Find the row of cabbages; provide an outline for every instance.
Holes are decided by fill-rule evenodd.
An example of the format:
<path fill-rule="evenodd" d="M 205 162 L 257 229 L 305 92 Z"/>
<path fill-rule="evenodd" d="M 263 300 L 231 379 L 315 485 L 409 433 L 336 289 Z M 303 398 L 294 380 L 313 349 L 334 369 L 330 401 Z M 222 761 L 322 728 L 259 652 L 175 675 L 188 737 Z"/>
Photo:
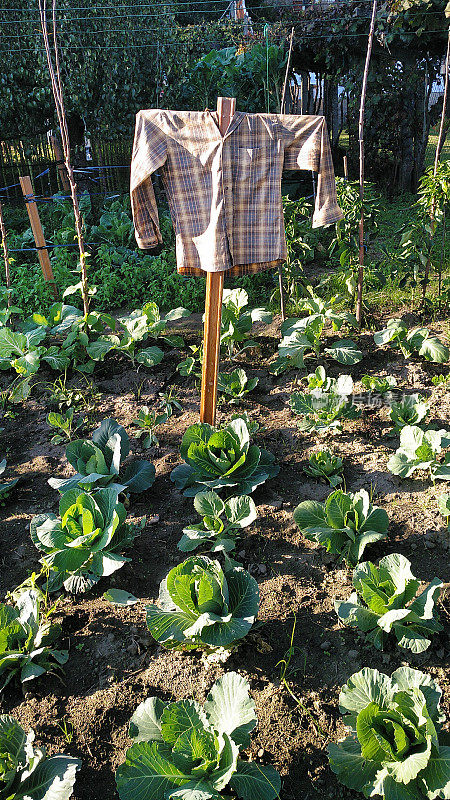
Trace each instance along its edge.
<path fill-rule="evenodd" d="M 234 559 L 238 537 L 258 516 L 250 493 L 279 470 L 271 454 L 250 443 L 249 422 L 240 416 L 218 430 L 204 424 L 190 426 L 183 437 L 181 452 L 184 463 L 174 469 L 171 480 L 191 498 L 202 522 L 186 527 L 177 547 L 184 552 L 202 549 L 172 569 L 162 582 L 158 602 L 147 607 L 147 624 L 152 635 L 167 648 L 229 651 L 249 632 L 258 614 L 259 598 L 257 581 Z M 71 478 L 49 480 L 61 492 L 60 515 L 44 514 L 31 520 L 31 536 L 41 555 L 41 570 L 11 594 L 17 605 L 1 605 L 3 650 L 0 656 L 0 672 L 4 686 L 14 675 L 28 681 L 67 661 L 68 654 L 52 646 L 60 631 L 42 610 L 46 594 L 63 588 L 72 593 L 86 591 L 130 560 L 124 554 L 140 530 L 128 524 L 121 494 L 148 489 L 156 474 L 150 462 L 136 461 L 124 468 L 122 462 L 129 454 L 128 435 L 114 420 L 105 420 L 90 440 L 70 443 L 65 454 L 77 473 Z M 247 681 L 235 672 L 227 672 L 214 685 L 203 706 L 192 700 L 165 702 L 154 696 L 141 703 L 132 718 L 129 733 L 134 742 L 115 776 L 120 800 L 201 800 L 229 796 L 230 790 L 243 800 L 275 800 L 281 789 L 281 778 L 271 766 L 239 759 L 239 750 L 248 747 L 257 720 Z M 440 742 L 439 729 L 444 717 L 439 709 L 440 689 L 429 676 L 404 666 L 389 677 L 367 667 L 351 677 L 340 694 L 340 707 L 351 733 L 342 743 L 329 745 L 331 767 L 347 787 L 388 800 L 450 798 L 450 749 Z M 352 494 L 335 489 L 324 504 L 309 501 L 299 504 L 293 516 L 303 533 L 355 567 L 353 578 L 355 591 L 347 601 L 336 601 L 336 610 L 343 623 L 361 629 L 376 647 L 382 648 L 391 634 L 402 648 L 420 652 L 429 646 L 432 634 L 442 629 L 433 608 L 442 584 L 437 578 L 418 596 L 419 581 L 412 574 L 409 561 L 399 553 L 387 556 L 378 563 L 360 562 L 365 546 L 386 538 L 389 521 L 386 512 L 372 504 L 365 490 Z M 67 800 L 72 792 L 78 760 L 60 754 L 46 759 L 11 717 L 0 718 L 0 799 Z M 133 603 L 137 598 L 113 588 L 105 595 L 115 602 Z"/>

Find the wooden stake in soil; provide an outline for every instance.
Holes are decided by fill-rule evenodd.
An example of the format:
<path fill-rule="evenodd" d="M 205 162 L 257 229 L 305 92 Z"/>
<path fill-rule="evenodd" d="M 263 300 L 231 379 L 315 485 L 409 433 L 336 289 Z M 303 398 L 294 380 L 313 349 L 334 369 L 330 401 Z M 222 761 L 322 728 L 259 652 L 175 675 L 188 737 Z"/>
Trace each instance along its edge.
<path fill-rule="evenodd" d="M 66 193 L 70 192 L 70 185 L 67 174 L 66 168 L 65 168 L 63 155 L 60 144 L 56 136 L 50 134 L 49 138 L 53 151 L 56 160 L 56 164 L 58 173 L 63 191 Z"/>
<path fill-rule="evenodd" d="M 441 153 L 446 136 L 445 127 L 445 122 L 448 93 L 449 77 L 450 55 L 450 29 L 449 27 L 445 68 L 445 80 L 442 111 L 441 116 L 439 133 L 435 156 L 433 172 L 434 177 L 436 176 Z M 435 210 L 435 204 L 433 200 L 431 207 L 430 214 L 431 232 L 427 260 L 425 267 L 423 283 L 421 307 L 424 305 L 431 261 L 431 252 L 436 229 Z"/>
<path fill-rule="evenodd" d="M 48 251 L 46 247 L 46 243 L 31 181 L 30 176 L 23 176 L 19 178 L 26 205 L 31 227 L 35 241 L 37 251 L 39 260 L 44 278 L 50 285 L 55 299 L 58 299 L 58 291 L 54 277 Z"/>
<path fill-rule="evenodd" d="M 344 178 L 347 183 L 348 180 L 348 159 L 347 155 L 344 155 L 343 158 Z"/>
<path fill-rule="evenodd" d="M 84 314 L 86 321 L 89 313 L 89 295 L 87 275 L 87 264 L 83 231 L 83 221 L 79 206 L 77 194 L 77 186 L 71 161 L 70 144 L 61 77 L 56 20 L 56 0 L 52 1 L 52 27 L 54 54 L 54 64 L 51 50 L 47 24 L 46 0 L 39 0 L 39 10 L 45 50 L 55 104 L 61 135 L 64 162 L 70 187 L 70 192 L 72 199 L 75 221 L 75 226 L 79 250 L 81 277 L 81 291 Z"/>
<path fill-rule="evenodd" d="M 357 290 L 356 315 L 357 322 L 361 327 L 362 311 L 362 301 L 364 270 L 364 213 L 363 209 L 364 189 L 364 123 L 365 103 L 367 88 L 368 76 L 374 33 L 377 4 L 377 0 L 373 0 L 372 14 L 370 27 L 361 95 L 359 122 L 359 141 L 360 173 L 359 192 L 361 203 L 361 214 L 359 226 L 359 264 Z"/>
<path fill-rule="evenodd" d="M 292 52 L 294 29 L 294 25 L 291 30 L 290 39 L 289 50 L 283 87 L 280 111 L 281 115 L 285 112 L 286 98 L 286 94 L 288 82 L 290 67 Z M 284 323 L 286 316 L 286 304 L 285 291 L 283 281 L 283 264 L 278 264 L 278 273 L 280 297 L 280 307 L 282 320 Z"/>
<path fill-rule="evenodd" d="M 2 246 L 5 265 L 5 269 L 6 285 L 7 289 L 10 289 L 11 284 L 9 262 L 9 257 L 7 243 L 6 230 L 4 222 L 2 206 L 0 201 L 0 230 L 2 241 Z M 10 292 L 8 292 L 7 299 L 7 304 L 9 308 L 11 305 L 11 297 Z"/>
<path fill-rule="evenodd" d="M 217 384 L 220 348 L 220 337 L 224 272 L 208 272 L 206 278 L 205 317 L 204 326 L 203 355 L 200 414 L 200 421 L 215 425 L 217 397 Z M 236 102 L 235 98 L 218 97 L 217 102 L 218 126 L 223 138 L 234 114 Z"/>

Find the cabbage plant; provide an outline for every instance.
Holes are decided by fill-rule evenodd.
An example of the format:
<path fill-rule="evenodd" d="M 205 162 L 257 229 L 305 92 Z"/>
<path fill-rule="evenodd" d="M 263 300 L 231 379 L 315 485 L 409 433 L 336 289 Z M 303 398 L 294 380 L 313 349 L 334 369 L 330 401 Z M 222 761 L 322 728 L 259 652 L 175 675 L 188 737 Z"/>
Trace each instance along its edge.
<path fill-rule="evenodd" d="M 430 636 L 442 629 L 434 606 L 443 585 L 440 579 L 434 578 L 422 592 L 416 596 L 420 583 L 412 573 L 410 561 L 401 554 L 396 553 L 383 557 L 379 562 L 378 567 L 369 561 L 359 564 L 353 572 L 353 585 L 355 590 L 348 599 L 335 601 L 335 609 L 341 621 L 346 625 L 360 629 L 377 649 L 383 649 L 388 640 L 395 636 L 399 647 L 418 653 L 425 651 L 431 643 Z"/>
<path fill-rule="evenodd" d="M 60 753 L 46 758 L 45 750 L 34 747 L 35 734 L 31 728 L 27 734 L 15 719 L 8 715 L 0 715 L 0 799 L 5 800 L 69 800 L 72 796 L 77 771 L 81 764 L 80 760 Z"/>
<path fill-rule="evenodd" d="M 0 483 L 0 507 L 7 500 L 10 494 L 13 489 L 17 484 L 19 482 L 19 478 L 14 478 L 9 481 Z M 2 459 L 0 462 L 0 476 L 2 476 L 6 469 L 7 463 L 6 459 Z"/>
<path fill-rule="evenodd" d="M 424 420 L 428 413 L 430 404 L 426 402 L 425 398 L 416 393 L 409 395 L 404 395 L 402 399 L 396 402 L 392 402 L 390 407 L 389 418 L 394 424 L 394 432 L 400 432 L 402 428 L 408 425 L 417 425 Z"/>
<path fill-rule="evenodd" d="M 215 428 L 205 423 L 194 424 L 188 428 L 183 437 L 180 451 L 185 463 L 176 467 L 171 474 L 171 479 L 179 489 L 183 489 L 185 496 L 193 496 L 206 488 L 216 490 L 224 488 L 230 490 L 235 494 L 251 494 L 257 487 L 268 479 L 277 475 L 280 468 L 274 464 L 274 456 L 255 445 L 250 445 L 250 437 L 246 422 L 241 418 L 233 420 L 222 428 Z"/>
<path fill-rule="evenodd" d="M 398 347 L 406 359 L 415 353 L 421 356 L 426 360 L 438 363 L 443 363 L 448 361 L 449 357 L 449 350 L 438 338 L 430 335 L 430 331 L 426 328 L 415 328 L 409 331 L 405 322 L 399 318 L 392 318 L 388 322 L 385 328 L 379 331 L 374 334 L 375 345 L 382 346 L 389 344 L 394 347 Z"/>
<path fill-rule="evenodd" d="M 417 426 L 407 425 L 400 430 L 400 445 L 396 452 L 389 458 L 387 466 L 392 473 L 402 478 L 407 478 L 417 471 L 427 469 L 432 480 L 450 480 L 450 452 L 441 455 L 444 450 L 450 447 L 450 432 L 444 429 L 438 430 L 424 430 Z"/>
<path fill-rule="evenodd" d="M 249 632 L 258 613 L 259 601 L 258 585 L 253 577 L 242 568 L 228 564 L 223 571 L 218 561 L 205 556 L 192 556 L 171 570 L 161 584 L 159 595 L 159 607 L 153 603 L 147 607 L 147 625 L 153 637 L 167 647 L 181 649 L 202 648 L 213 649 L 230 647 Z"/>
<path fill-rule="evenodd" d="M 319 433 L 332 432 L 341 432 L 343 419 L 354 419 L 360 416 L 361 412 L 349 399 L 353 392 L 353 381 L 350 375 L 340 375 L 338 379 L 327 378 L 324 370 L 322 377 L 317 378 L 317 369 L 313 376 L 308 376 L 308 381 L 315 376 L 316 380 L 311 382 L 317 383 L 317 388 L 313 388 L 310 392 L 293 392 L 290 399 L 290 407 L 295 414 L 301 417 L 298 423 L 299 428 L 306 432 L 315 431 Z M 327 387 L 322 389 L 320 384 Z"/>
<path fill-rule="evenodd" d="M 233 405 L 238 403 L 244 396 L 250 392 L 257 386 L 259 379 L 255 378 L 249 379 L 244 369 L 239 368 L 229 373 L 219 373 L 218 378 L 218 391 L 226 396 L 229 403 Z"/>
<path fill-rule="evenodd" d="M 397 381 L 395 377 L 391 375 L 384 376 L 382 377 L 365 374 L 361 379 L 362 386 L 369 391 L 372 391 L 383 396 L 390 393 L 397 385 Z"/>
<path fill-rule="evenodd" d="M 248 303 L 248 294 L 243 288 L 224 289 L 223 293 L 220 344 L 225 346 L 229 357 L 232 358 L 237 344 L 239 349 L 237 354 L 250 347 L 255 347 L 256 343 L 248 338 L 250 332 L 254 323 L 261 322 L 268 324 L 272 321 L 272 313 L 263 308 L 247 309 Z"/>
<path fill-rule="evenodd" d="M 69 358 L 56 346 L 46 347 L 40 344 L 45 338 L 47 334 L 46 329 L 42 327 L 37 327 L 33 330 L 24 333 L 12 330 L 8 327 L 1 327 L 0 332 L 0 370 L 13 369 L 17 374 L 26 378 L 36 373 L 40 366 L 41 361 L 45 361 L 52 369 L 61 371 L 69 366 Z"/>
<path fill-rule="evenodd" d="M 85 592 L 98 582 L 100 578 L 109 576 L 131 560 L 123 555 L 123 551 L 130 545 L 138 534 L 138 528 L 125 523 L 126 513 L 124 505 L 119 502 L 117 489 L 109 487 L 98 490 L 93 496 L 77 488 L 71 489 L 62 495 L 59 505 L 59 517 L 52 513 L 41 514 L 31 519 L 30 530 L 32 541 L 42 554 L 40 561 L 43 573 L 48 576 L 48 587 L 51 592 L 63 587 L 68 591 L 74 593 Z"/>
<path fill-rule="evenodd" d="M 450 494 L 443 494 L 438 497 L 438 506 L 439 512 L 446 518 L 447 526 L 450 533 Z"/>
<path fill-rule="evenodd" d="M 341 457 L 335 456 L 328 450 L 321 450 L 309 456 L 308 464 L 303 467 L 303 471 L 310 476 L 327 481 L 333 489 L 342 482 L 343 461 Z"/>
<path fill-rule="evenodd" d="M 339 489 L 329 495 L 325 503 L 314 501 L 304 501 L 298 505 L 293 514 L 295 521 L 306 538 L 326 547 L 327 552 L 338 555 L 350 565 L 355 566 L 360 560 L 367 545 L 386 538 L 389 522 L 388 516 L 385 510 L 372 505 L 367 491 L 363 489 L 354 494 L 346 493 Z"/>
<path fill-rule="evenodd" d="M 256 507 L 251 497 L 245 496 L 234 497 L 224 501 L 213 491 L 197 493 L 194 499 L 194 508 L 202 518 L 202 522 L 196 525 L 191 525 L 183 529 L 183 535 L 177 546 L 183 552 L 191 552 L 199 547 L 206 548 L 213 552 L 223 552 L 227 553 L 235 549 L 237 538 L 243 529 L 251 524 L 257 517 Z"/>
<path fill-rule="evenodd" d="M 155 480 L 155 467 L 149 462 L 145 460 L 135 460 L 122 470 L 122 462 L 130 453 L 129 438 L 123 426 L 118 424 L 114 419 L 105 419 L 92 435 L 92 441 L 86 440 L 76 440 L 69 443 L 66 449 L 66 458 L 77 472 L 69 478 L 51 478 L 47 481 L 52 487 L 64 492 L 75 487 L 79 487 L 87 491 L 108 486 L 119 491 L 142 492 L 149 488 Z"/>
<path fill-rule="evenodd" d="M 243 800 L 273 800 L 279 796 L 282 781 L 274 768 L 239 759 L 239 750 L 250 746 L 250 734 L 257 724 L 255 705 L 249 694 L 249 683 L 235 672 L 228 672 L 215 682 L 203 706 L 193 700 L 186 699 L 176 702 L 164 701 L 157 697 L 150 697 L 138 706 L 130 721 L 129 734 L 134 741 L 126 754 L 126 760 L 116 771 L 116 782 L 120 800 L 176 800 L 205 800 L 230 796 L 230 791 Z"/>
<path fill-rule="evenodd" d="M 48 615 L 43 613 L 40 592 L 34 588 L 20 593 L 14 606 L 0 603 L 0 691 L 14 678 L 18 678 L 23 684 L 50 671 L 54 672 L 68 661 L 68 651 L 53 648 L 54 644 L 61 634 L 61 626 L 51 623 Z M 1 775 L 2 763 L 0 754 L 0 789 L 1 791 Z M 0 796 L 3 800 L 3 796 L 0 790 Z M 8 794 L 4 800 L 8 800 Z"/>
<path fill-rule="evenodd" d="M 339 703 L 344 723 L 350 731 L 349 735 L 337 744 L 333 743 L 328 746 L 330 765 L 342 784 L 368 797 L 379 797 L 385 800 L 431 800 L 450 797 L 450 747 L 442 745 L 440 729 L 445 718 L 440 709 L 441 690 L 438 684 L 428 675 L 406 666 L 394 671 L 391 678 L 375 669 L 365 668 L 351 677 L 341 690 Z"/>

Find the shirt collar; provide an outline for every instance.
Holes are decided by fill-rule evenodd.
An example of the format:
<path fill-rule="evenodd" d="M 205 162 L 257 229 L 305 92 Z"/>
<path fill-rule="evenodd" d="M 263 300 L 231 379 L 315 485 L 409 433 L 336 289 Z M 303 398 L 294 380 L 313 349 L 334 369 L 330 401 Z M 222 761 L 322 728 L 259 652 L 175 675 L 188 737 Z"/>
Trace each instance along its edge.
<path fill-rule="evenodd" d="M 207 109 L 206 110 L 217 131 L 224 140 L 226 138 L 235 131 L 242 121 L 245 115 L 245 112 L 236 111 L 233 116 L 229 125 L 224 135 L 220 133 L 218 122 L 218 116 L 216 111 L 212 112 L 211 110 Z"/>

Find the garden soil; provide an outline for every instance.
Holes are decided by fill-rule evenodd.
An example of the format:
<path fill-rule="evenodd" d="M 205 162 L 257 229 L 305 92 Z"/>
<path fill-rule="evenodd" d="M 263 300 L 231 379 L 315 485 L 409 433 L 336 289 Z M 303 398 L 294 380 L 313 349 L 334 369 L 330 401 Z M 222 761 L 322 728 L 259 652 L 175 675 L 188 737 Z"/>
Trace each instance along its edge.
<path fill-rule="evenodd" d="M 283 776 L 282 800 L 315 800 L 359 797 L 339 784 L 328 765 L 326 745 L 345 735 L 337 704 L 341 684 L 364 665 L 389 673 L 404 663 L 427 671 L 439 681 L 448 702 L 450 698 L 446 631 L 435 636 L 428 651 L 415 656 L 394 647 L 380 653 L 338 622 L 332 602 L 350 595 L 351 571 L 301 535 L 292 518 L 294 507 L 305 499 L 325 500 L 329 487 L 306 476 L 302 469 L 310 453 L 325 446 L 344 458 L 346 490 L 367 489 L 390 516 L 389 539 L 368 548 L 365 556 L 373 560 L 396 550 L 410 559 L 414 574 L 426 583 L 436 576 L 450 582 L 449 541 L 445 520 L 437 512 L 436 495 L 446 490 L 446 484 L 433 487 L 428 479 L 400 480 L 387 471 L 386 462 L 399 443 L 388 420 L 388 408 L 364 407 L 361 419 L 344 423 L 343 434 L 320 437 L 300 432 L 287 403 L 295 383 L 295 372 L 276 378 L 267 369 L 279 339 L 279 320 L 259 330 L 259 347 L 236 359 L 251 377 L 259 377 L 257 389 L 237 407 L 219 404 L 218 423 L 228 420 L 234 411 L 244 409 L 261 427 L 254 441 L 274 453 L 281 468 L 278 477 L 259 488 L 254 495 L 259 519 L 243 533 L 238 549 L 242 561 L 259 582 L 261 601 L 258 624 L 226 661 L 200 654 L 165 651 L 149 636 L 145 620 L 145 604 L 156 600 L 160 581 L 183 556 L 176 547 L 184 526 L 197 520 L 191 499 L 183 497 L 170 481 L 170 472 L 179 461 L 180 440 L 187 427 L 198 420 L 199 396 L 193 382 L 178 376 L 179 351 L 169 351 L 157 370 L 137 374 L 119 357 L 98 365 L 92 379 L 94 394 L 83 377 L 72 377 L 68 385 L 79 386 L 89 404 L 79 410 L 86 418 L 86 436 L 106 417 L 113 417 L 129 431 L 133 455 L 150 458 L 156 466 L 156 482 L 147 492 L 130 498 L 130 519 L 147 521 L 131 553 L 132 561 L 86 596 L 59 598 L 56 616 L 64 631 L 59 645 L 71 651 L 62 676 L 48 675 L 23 687 L 9 685 L 0 699 L 1 712 L 11 714 L 26 728 L 33 727 L 37 741 L 51 753 L 61 751 L 80 757 L 83 763 L 75 785 L 74 800 L 116 799 L 114 773 L 129 745 L 128 722 L 139 702 L 154 694 L 166 700 L 192 697 L 203 702 L 213 682 L 225 671 L 236 670 L 249 680 L 260 723 L 245 756 L 261 763 L 271 763 Z M 0 511 L 0 598 L 39 568 L 38 555 L 29 536 L 29 522 L 34 514 L 57 510 L 58 494 L 47 485 L 48 477 L 70 475 L 71 469 L 64 457 L 64 445 L 51 445 L 44 383 L 54 381 L 54 372 L 43 373 L 32 397 L 1 421 L 9 475 L 22 478 L 15 492 Z M 328 373 L 351 372 L 359 392 L 362 374 L 396 375 L 400 390 L 421 392 L 432 399 L 430 421 L 440 427 L 448 427 L 450 399 L 446 386 L 432 387 L 431 376 L 448 371 L 448 367 L 405 359 L 390 348 L 375 348 L 371 331 L 358 339 L 365 358 L 350 370 L 332 362 Z M 159 447 L 144 451 L 132 423 L 142 405 L 154 405 L 160 392 L 175 384 L 185 411 L 158 429 Z M 140 598 L 137 604 L 124 608 L 111 605 L 101 595 L 110 586 L 125 589 Z M 196 315 L 173 326 L 190 343 L 198 343 L 202 318 Z M 439 603 L 440 620 L 447 626 L 450 609 L 448 591 Z M 448 343 L 448 324 L 436 321 L 431 329 Z M 286 665 L 286 685 L 280 678 Z M 410 325 L 421 320 L 408 317 Z"/>

